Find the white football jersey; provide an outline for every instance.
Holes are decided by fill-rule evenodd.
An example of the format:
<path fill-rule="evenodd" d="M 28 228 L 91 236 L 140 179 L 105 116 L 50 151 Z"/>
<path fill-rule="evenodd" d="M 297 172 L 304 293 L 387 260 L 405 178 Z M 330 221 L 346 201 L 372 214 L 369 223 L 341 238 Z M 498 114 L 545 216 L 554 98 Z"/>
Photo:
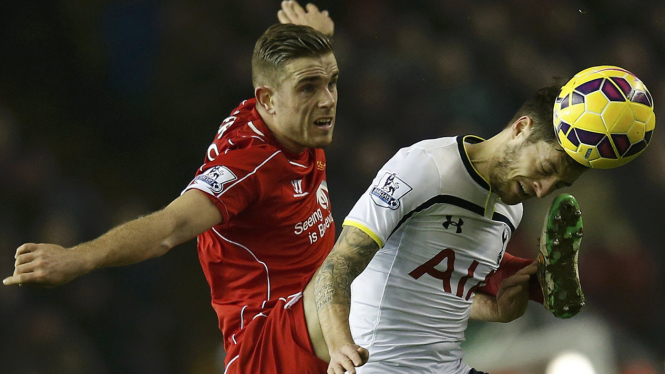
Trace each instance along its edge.
<path fill-rule="evenodd" d="M 375 240 L 381 248 L 363 272 L 353 281 L 350 326 L 356 343 L 370 350 L 370 361 L 359 369 L 359 373 L 406 373 L 467 374 L 471 368 L 462 363 L 462 346 L 475 290 L 484 285 L 484 280 L 497 269 L 512 233 L 522 219 L 522 205 L 505 205 L 471 164 L 463 144 L 483 140 L 472 136 L 426 140 L 401 150 L 383 166 L 367 191 L 356 204 L 343 223 L 361 229 Z"/>

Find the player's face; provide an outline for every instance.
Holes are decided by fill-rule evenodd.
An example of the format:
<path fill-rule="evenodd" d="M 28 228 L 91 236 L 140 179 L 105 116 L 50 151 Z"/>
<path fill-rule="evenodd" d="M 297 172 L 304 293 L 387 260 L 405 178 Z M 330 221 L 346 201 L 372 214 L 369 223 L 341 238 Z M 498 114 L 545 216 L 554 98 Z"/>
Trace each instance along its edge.
<path fill-rule="evenodd" d="M 273 94 L 275 134 L 280 142 L 289 149 L 298 153 L 307 148 L 320 148 L 329 145 L 332 141 L 338 95 L 337 86 L 339 71 L 334 54 L 330 53 L 319 57 L 309 57 L 296 59 L 284 65 L 280 84 Z"/>
<path fill-rule="evenodd" d="M 570 186 L 580 177 L 585 169 L 579 168 L 574 168 L 568 164 L 565 152 L 557 145 L 549 144 L 544 141 L 533 143 L 524 141 L 518 144 L 507 144 L 504 149 L 502 158 L 498 160 L 495 166 L 490 173 L 490 182 L 494 190 L 506 204 L 516 204 L 532 197 L 544 197 L 560 188 Z"/>

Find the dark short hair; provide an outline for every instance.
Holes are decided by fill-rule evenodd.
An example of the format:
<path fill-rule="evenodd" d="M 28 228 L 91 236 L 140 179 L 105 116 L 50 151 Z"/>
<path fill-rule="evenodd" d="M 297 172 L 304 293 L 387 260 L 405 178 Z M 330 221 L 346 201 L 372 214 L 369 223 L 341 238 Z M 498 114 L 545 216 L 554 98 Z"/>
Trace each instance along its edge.
<path fill-rule="evenodd" d="M 557 145 L 559 144 L 555 134 L 553 122 L 553 110 L 555 101 L 560 92 L 562 87 L 568 80 L 556 77 L 552 85 L 544 87 L 536 91 L 535 95 L 524 103 L 516 113 L 509 123 L 508 127 L 522 116 L 529 116 L 532 120 L 532 125 L 531 132 L 527 140 L 529 143 L 536 143 L 540 141 L 544 141 L 552 145 Z M 569 155 L 566 159 L 571 166 L 587 168 L 575 161 Z"/>
<path fill-rule="evenodd" d="M 288 62 L 298 58 L 321 56 L 333 52 L 333 42 L 331 38 L 308 26 L 289 24 L 275 24 L 266 30 L 258 40 L 255 46 L 252 59 L 252 79 L 255 87 L 267 81 L 275 84 L 280 69 Z"/>
<path fill-rule="evenodd" d="M 557 143 L 553 126 L 553 107 L 556 99 L 565 81 L 560 78 L 555 78 L 555 83 L 537 90 L 533 97 L 532 97 L 523 104 L 511 120 L 508 125 L 509 126 L 522 116 L 527 116 L 531 118 L 533 123 L 531 133 L 528 140 L 534 143 L 542 140 L 548 143 Z"/>

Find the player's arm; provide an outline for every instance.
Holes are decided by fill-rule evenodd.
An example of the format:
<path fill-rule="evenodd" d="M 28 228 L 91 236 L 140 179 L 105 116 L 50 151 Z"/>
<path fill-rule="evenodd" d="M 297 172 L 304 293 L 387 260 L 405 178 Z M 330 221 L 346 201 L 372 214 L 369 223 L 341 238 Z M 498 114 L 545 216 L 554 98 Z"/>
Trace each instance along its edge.
<path fill-rule="evenodd" d="M 532 275 L 536 273 L 537 269 L 537 262 L 534 262 L 529 265 L 521 269 L 514 274 L 502 280 L 496 296 L 478 292 L 476 293 L 471 307 L 470 318 L 472 319 L 491 322 L 501 322 L 505 323 L 510 322 L 522 316 L 526 310 L 529 299 L 529 281 Z"/>
<path fill-rule="evenodd" d="M 503 257 L 499 266 L 499 269 L 486 281 L 486 285 L 480 288 L 477 293 L 482 293 L 493 296 L 497 295 L 501 282 L 505 279 L 517 273 L 521 269 L 526 267 L 532 264 L 534 260 L 517 257 L 506 252 Z M 529 294 L 530 300 L 543 304 L 544 300 L 541 288 L 537 277 L 532 276 L 529 282 Z"/>
<path fill-rule="evenodd" d="M 342 374 L 346 371 L 352 374 L 356 372 L 355 367 L 360 366 L 366 362 L 369 355 L 367 350 L 356 345 L 352 337 L 349 325 L 349 316 L 351 300 L 351 283 L 365 268 L 378 250 L 380 246 L 371 237 L 361 230 L 352 226 L 345 226 L 333 249 L 320 268 L 316 277 L 314 287 L 315 299 L 320 324 L 331 358 L 328 373 Z"/>
<path fill-rule="evenodd" d="M 93 270 L 99 268 L 132 264 L 163 255 L 176 245 L 193 238 L 217 224 L 222 222 L 222 216 L 215 204 L 202 192 L 197 190 L 190 190 L 176 199 L 164 209 L 121 225 L 96 239 L 67 249 L 55 244 L 24 244 L 17 249 L 14 275 L 3 280 L 4 285 L 27 284 L 51 287 L 61 285 Z"/>
<path fill-rule="evenodd" d="M 283 1 L 277 15 L 280 22 L 284 24 L 291 23 L 298 25 L 302 25 L 309 26 L 326 35 L 332 37 L 334 33 L 334 23 L 330 17 L 327 10 L 320 11 L 316 5 L 310 3 L 306 5 L 306 10 L 296 1 L 290 0 L 288 1 Z"/>

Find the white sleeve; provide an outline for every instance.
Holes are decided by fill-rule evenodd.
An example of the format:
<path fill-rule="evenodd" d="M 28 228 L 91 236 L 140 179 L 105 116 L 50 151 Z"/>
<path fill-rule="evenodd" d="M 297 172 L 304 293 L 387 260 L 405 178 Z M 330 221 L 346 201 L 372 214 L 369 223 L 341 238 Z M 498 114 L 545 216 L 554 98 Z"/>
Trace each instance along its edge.
<path fill-rule="evenodd" d="M 357 227 L 370 236 L 382 247 L 393 231 L 404 217 L 431 198 L 439 194 L 441 182 L 440 173 L 433 159 L 423 148 L 403 148 L 381 168 L 368 190 L 360 198 L 346 218 L 343 225 Z"/>

